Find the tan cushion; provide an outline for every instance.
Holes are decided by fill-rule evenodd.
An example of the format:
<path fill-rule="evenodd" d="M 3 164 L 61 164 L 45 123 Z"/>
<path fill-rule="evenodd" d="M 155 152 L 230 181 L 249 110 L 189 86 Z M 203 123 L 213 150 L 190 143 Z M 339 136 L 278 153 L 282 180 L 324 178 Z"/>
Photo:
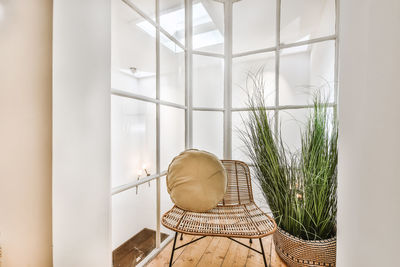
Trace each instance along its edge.
<path fill-rule="evenodd" d="M 190 211 L 199 212 L 203 212 L 214 208 L 223 199 L 227 185 L 227 177 L 226 172 L 222 164 L 216 156 L 207 152 L 193 149 L 184 151 L 173 159 L 168 168 L 167 181 L 168 192 L 172 200 L 179 208 Z"/>

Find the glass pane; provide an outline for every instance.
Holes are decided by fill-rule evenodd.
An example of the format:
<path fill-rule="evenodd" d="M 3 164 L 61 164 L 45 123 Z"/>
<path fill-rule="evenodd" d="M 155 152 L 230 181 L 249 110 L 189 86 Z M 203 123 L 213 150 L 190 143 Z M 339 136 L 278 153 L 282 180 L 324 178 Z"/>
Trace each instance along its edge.
<path fill-rule="evenodd" d="M 174 107 L 161 106 L 160 112 L 161 116 L 160 127 L 161 133 L 160 137 L 161 147 L 160 152 L 161 150 L 161 171 L 167 170 L 169 164 L 173 158 L 185 149 L 185 111 L 182 109 L 172 108 Z"/>
<path fill-rule="evenodd" d="M 308 117 L 309 117 L 313 109 L 294 109 L 292 110 L 283 110 L 279 111 L 279 115 L 280 121 L 282 138 L 288 149 L 292 152 L 298 152 L 301 147 L 301 132 L 305 129 Z"/>
<path fill-rule="evenodd" d="M 193 105 L 196 107 L 210 107 L 219 108 L 223 107 L 224 89 L 224 59 L 215 57 L 202 56 L 198 55 L 193 55 Z"/>
<path fill-rule="evenodd" d="M 246 111 L 242 111 L 240 112 L 233 112 L 232 115 L 232 155 L 233 159 L 243 161 L 247 163 L 251 163 L 250 157 L 248 155 L 248 149 L 242 139 L 244 133 L 244 137 L 246 133 L 245 123 L 248 121 L 250 112 Z M 274 133 L 275 126 L 274 117 L 275 111 L 268 111 L 268 116 L 270 117 L 272 130 Z"/>
<path fill-rule="evenodd" d="M 163 47 L 167 48 L 171 51 L 177 53 L 181 53 L 185 51 L 173 41 L 170 39 L 165 35 L 161 33 L 160 34 L 160 39 L 161 47 Z"/>
<path fill-rule="evenodd" d="M 279 89 L 280 105 L 304 105 L 310 103 L 314 93 L 318 91 L 327 99 L 333 103 L 334 97 L 334 81 L 335 41 L 329 41 L 281 50 L 280 65 Z"/>
<path fill-rule="evenodd" d="M 166 181 L 166 177 L 165 176 L 160 178 L 161 179 L 160 188 L 161 186 L 160 195 L 160 210 L 161 216 L 171 209 L 173 206 L 174 205 L 171 199 L 167 189 Z M 169 235 L 174 234 L 174 232 L 165 227 L 161 224 L 161 233 Z"/>
<path fill-rule="evenodd" d="M 193 28 L 193 49 L 196 50 L 217 53 L 222 54 L 224 50 L 224 9 L 223 4 L 219 3 L 215 1 L 200 1 L 193 3 L 193 16 L 192 20 Z"/>
<path fill-rule="evenodd" d="M 218 157 L 222 159 L 223 157 L 223 113 L 221 112 L 197 111 L 193 111 L 193 147 L 197 149 L 205 150 L 214 154 Z"/>
<path fill-rule="evenodd" d="M 291 43 L 308 40 L 325 36 L 331 35 L 335 33 L 335 0 L 282 0 L 281 5 L 282 5 L 281 12 L 281 43 Z"/>
<path fill-rule="evenodd" d="M 155 98 L 156 94 L 156 51 L 155 28 L 150 24 L 140 24 L 144 21 L 137 13 L 121 1 L 112 1 L 113 5 L 112 12 L 112 37 L 111 41 L 112 51 L 112 65 L 111 84 L 112 88 L 146 96 Z"/>
<path fill-rule="evenodd" d="M 138 191 L 134 188 L 128 190 L 112 196 L 112 248 L 115 249 L 134 236 L 146 228 L 153 231 L 156 231 L 156 186 L 155 181 L 152 181 L 150 186 L 146 183 L 138 187 Z M 131 252 L 135 254 L 136 262 L 146 256 L 143 251 L 147 250 L 142 248 Z M 141 245 L 155 247 L 155 234 L 154 237 L 149 240 L 151 242 L 145 242 L 141 240 Z"/>
<path fill-rule="evenodd" d="M 111 98 L 112 103 L 111 118 L 111 152 L 112 188 L 136 180 L 138 173 L 144 172 L 143 167 L 150 173 L 154 174 L 156 170 L 156 113 L 155 104 L 149 103 L 113 95 Z"/>
<path fill-rule="evenodd" d="M 161 27 L 183 44 L 185 44 L 185 7 L 184 0 L 160 0 L 160 23 Z"/>
<path fill-rule="evenodd" d="M 282 136 L 284 142 L 288 147 L 291 152 L 300 152 L 301 144 L 301 138 L 302 132 L 304 132 L 306 128 L 308 119 L 313 113 L 313 108 L 307 108 L 305 109 L 301 109 L 283 110 L 279 111 L 279 115 L 281 128 Z M 334 116 L 334 109 L 330 107 L 327 110 L 329 122 L 327 125 L 329 131 L 333 130 L 332 129 L 332 124 Z"/>
<path fill-rule="evenodd" d="M 250 158 L 248 156 L 248 150 L 243 141 L 242 140 L 244 134 L 245 136 L 245 131 L 246 131 L 244 122 L 248 120 L 249 112 L 233 112 L 232 115 L 232 158 L 235 160 L 240 160 L 248 163 L 250 162 Z"/>
<path fill-rule="evenodd" d="M 276 0 L 246 0 L 244 1 L 239 1 L 234 3 L 233 8 L 233 54 L 248 51 L 261 49 L 276 46 L 276 25 Z"/>
<path fill-rule="evenodd" d="M 232 67 L 232 103 L 233 107 L 245 107 L 248 99 L 248 94 L 251 95 L 254 88 L 253 83 L 249 77 L 249 75 L 253 75 L 261 70 L 262 70 L 262 78 L 264 81 L 264 91 L 266 103 L 269 107 L 275 105 L 275 52 L 265 53 L 257 54 L 241 57 L 237 57 L 233 58 Z"/>
<path fill-rule="evenodd" d="M 272 215 L 271 209 L 270 208 L 266 200 L 261 186 L 258 180 L 253 178 L 256 178 L 252 172 L 252 185 L 253 197 L 255 202 L 262 211 L 270 215 Z"/>
<path fill-rule="evenodd" d="M 160 95 L 161 99 L 167 101 L 181 104 L 185 104 L 185 54 L 182 52 L 177 53 L 165 46 L 160 46 Z M 169 40 L 166 36 L 165 38 Z M 160 36 L 164 36 L 163 34 Z"/>

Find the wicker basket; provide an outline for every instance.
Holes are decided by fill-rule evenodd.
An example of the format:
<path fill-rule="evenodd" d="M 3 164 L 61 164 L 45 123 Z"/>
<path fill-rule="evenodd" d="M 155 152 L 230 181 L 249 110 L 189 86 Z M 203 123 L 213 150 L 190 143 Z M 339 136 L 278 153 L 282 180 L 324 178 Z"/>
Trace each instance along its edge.
<path fill-rule="evenodd" d="M 290 267 L 308 267 L 327 266 L 331 267 L 336 266 L 336 237 L 329 239 L 317 241 L 310 241 L 301 239 L 291 235 L 278 227 L 278 230 L 274 233 L 273 238 L 276 252 L 288 265 Z"/>

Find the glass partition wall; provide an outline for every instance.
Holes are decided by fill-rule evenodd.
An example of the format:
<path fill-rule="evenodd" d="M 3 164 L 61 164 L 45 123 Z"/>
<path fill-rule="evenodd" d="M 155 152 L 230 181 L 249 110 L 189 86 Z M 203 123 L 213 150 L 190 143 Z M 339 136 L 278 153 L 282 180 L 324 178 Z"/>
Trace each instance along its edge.
<path fill-rule="evenodd" d="M 145 228 L 156 231 L 154 255 L 172 236 L 166 237 L 160 233 L 171 234 L 160 225 L 160 216 L 172 206 L 166 189 L 165 172 L 171 159 L 186 148 L 206 149 L 221 158 L 248 161 L 238 134 L 238 129 L 242 128 L 242 121 L 248 114 L 246 103 L 246 83 L 248 73 L 263 69 L 262 74 L 265 84 L 264 90 L 267 104 L 275 123 L 275 130 L 281 129 L 284 138 L 290 149 L 296 150 L 300 145 L 299 130 L 311 108 L 312 93 L 317 89 L 322 90 L 332 106 L 336 105 L 337 96 L 338 20 L 338 0 L 153 0 L 112 0 L 112 87 L 111 91 L 112 107 L 112 216 L 113 250 Z"/>

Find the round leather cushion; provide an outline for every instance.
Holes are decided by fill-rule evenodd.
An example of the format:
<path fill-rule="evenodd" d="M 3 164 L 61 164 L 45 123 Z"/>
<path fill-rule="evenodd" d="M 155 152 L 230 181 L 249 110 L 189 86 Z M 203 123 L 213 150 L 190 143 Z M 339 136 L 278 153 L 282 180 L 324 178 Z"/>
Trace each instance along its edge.
<path fill-rule="evenodd" d="M 226 191 L 227 183 L 227 175 L 225 169 L 222 164 L 216 156 L 210 153 L 203 151 L 190 149 L 183 152 L 174 158 L 170 164 L 168 169 L 167 180 L 167 184 L 168 192 L 172 200 L 179 208 L 190 211 L 199 212 L 203 212 L 214 208 L 223 198 Z"/>

